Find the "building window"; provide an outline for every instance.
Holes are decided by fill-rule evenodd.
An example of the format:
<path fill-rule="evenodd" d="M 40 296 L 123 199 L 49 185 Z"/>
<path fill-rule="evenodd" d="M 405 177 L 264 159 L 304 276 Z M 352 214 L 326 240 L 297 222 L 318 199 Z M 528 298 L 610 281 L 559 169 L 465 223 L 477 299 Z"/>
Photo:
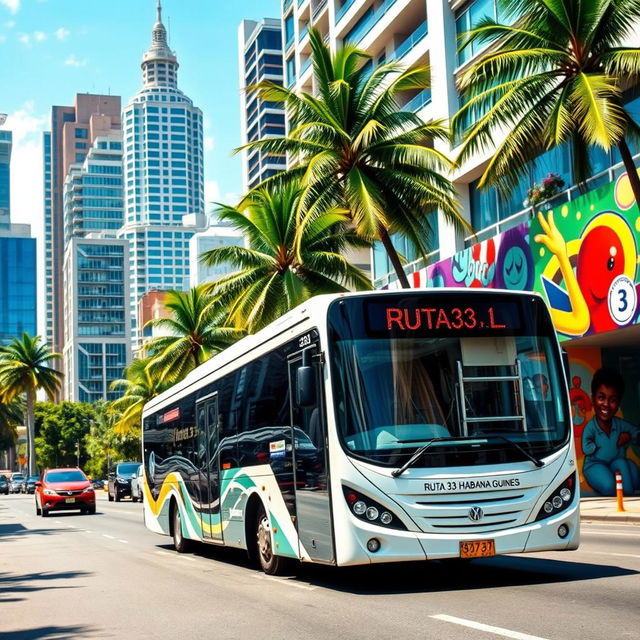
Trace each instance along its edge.
<path fill-rule="evenodd" d="M 75 131 L 75 138 L 78 139 L 88 139 L 88 129 L 86 128 L 76 128 Z"/>

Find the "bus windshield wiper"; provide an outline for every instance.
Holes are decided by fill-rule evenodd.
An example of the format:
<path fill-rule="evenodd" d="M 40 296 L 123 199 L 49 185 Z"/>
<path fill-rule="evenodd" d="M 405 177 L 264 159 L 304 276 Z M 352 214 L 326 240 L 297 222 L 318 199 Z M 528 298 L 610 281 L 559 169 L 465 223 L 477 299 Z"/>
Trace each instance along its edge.
<path fill-rule="evenodd" d="M 443 441 L 449 440 L 451 438 L 433 438 L 421 447 L 399 468 L 391 472 L 392 477 L 396 477 L 400 476 L 403 472 L 415 464 L 415 463 L 434 442 Z"/>
<path fill-rule="evenodd" d="M 536 467 L 540 468 L 540 467 L 544 466 L 544 462 L 530 453 L 523 447 L 516 442 L 509 439 L 503 436 L 497 435 L 493 435 L 488 437 L 498 439 L 507 443 L 513 448 L 514 448 L 520 452 L 528 459 L 534 463 Z"/>

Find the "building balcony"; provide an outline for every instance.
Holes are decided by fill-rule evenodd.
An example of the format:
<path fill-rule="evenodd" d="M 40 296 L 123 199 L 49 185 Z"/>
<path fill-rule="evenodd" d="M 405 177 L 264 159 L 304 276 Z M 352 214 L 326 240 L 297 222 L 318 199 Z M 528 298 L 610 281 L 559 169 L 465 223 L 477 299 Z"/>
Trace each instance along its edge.
<path fill-rule="evenodd" d="M 407 38 L 396 47 L 389 57 L 389 61 L 398 60 L 402 58 L 406 55 L 428 35 L 428 26 L 426 20 Z"/>
<path fill-rule="evenodd" d="M 355 2 L 355 0 L 346 0 L 340 8 L 336 12 L 335 16 L 335 20 L 336 24 L 341 20 Z"/>
<path fill-rule="evenodd" d="M 372 30 L 387 13 L 396 2 L 398 0 L 384 0 L 384 2 L 364 20 L 361 19 L 346 35 L 344 39 L 345 43 L 356 45 Z"/>
<path fill-rule="evenodd" d="M 431 93 L 430 89 L 424 89 L 402 106 L 402 110 L 406 111 L 410 111 L 417 112 L 419 111 L 431 102 Z"/>

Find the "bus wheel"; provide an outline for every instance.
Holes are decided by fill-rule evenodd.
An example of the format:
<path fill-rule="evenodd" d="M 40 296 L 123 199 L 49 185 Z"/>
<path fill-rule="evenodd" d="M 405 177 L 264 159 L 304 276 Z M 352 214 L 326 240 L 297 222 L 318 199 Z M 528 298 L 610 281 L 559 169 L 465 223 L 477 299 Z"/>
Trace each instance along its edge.
<path fill-rule="evenodd" d="M 183 537 L 182 532 L 180 511 L 178 505 L 174 503 L 172 518 L 172 533 L 174 545 L 177 552 L 181 553 L 185 553 L 189 551 L 189 540 Z"/>
<path fill-rule="evenodd" d="M 270 522 L 265 510 L 264 506 L 261 505 L 258 510 L 256 521 L 256 537 L 257 553 L 260 565 L 265 574 L 272 575 L 284 575 L 290 568 L 291 564 L 289 559 L 274 554 L 272 544 Z"/>

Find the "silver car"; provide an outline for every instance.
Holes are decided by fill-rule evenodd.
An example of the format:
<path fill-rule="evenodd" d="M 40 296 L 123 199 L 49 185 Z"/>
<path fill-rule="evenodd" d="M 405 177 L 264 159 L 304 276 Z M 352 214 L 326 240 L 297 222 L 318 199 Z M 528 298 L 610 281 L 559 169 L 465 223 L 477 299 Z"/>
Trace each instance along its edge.
<path fill-rule="evenodd" d="M 9 482 L 9 493 L 17 493 L 21 492 L 23 482 L 25 478 L 23 473 L 12 473 Z"/>
<path fill-rule="evenodd" d="M 142 502 L 143 498 L 144 488 L 144 465 L 141 464 L 138 468 L 135 474 L 132 478 L 131 483 L 131 494 L 133 503 L 138 501 L 138 500 Z"/>

